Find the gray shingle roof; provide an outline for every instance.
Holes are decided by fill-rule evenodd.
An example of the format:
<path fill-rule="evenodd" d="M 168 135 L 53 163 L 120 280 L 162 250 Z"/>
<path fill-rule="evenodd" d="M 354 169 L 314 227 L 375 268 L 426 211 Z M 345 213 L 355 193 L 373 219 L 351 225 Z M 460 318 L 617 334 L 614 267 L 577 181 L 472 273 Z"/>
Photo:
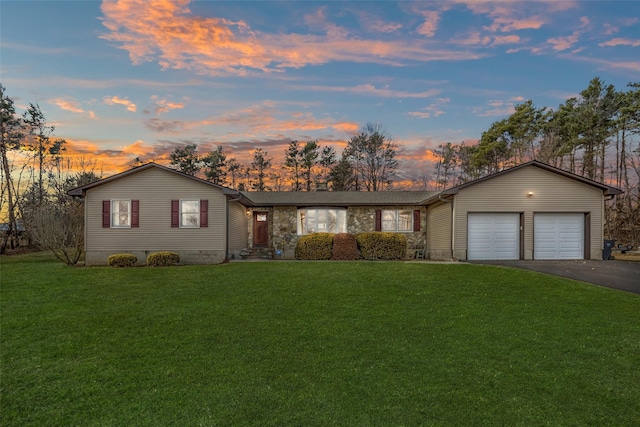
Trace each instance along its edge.
<path fill-rule="evenodd" d="M 252 202 L 254 206 L 347 206 L 370 205 L 418 205 L 438 194 L 440 191 L 395 191 L 373 192 L 356 192 L 352 191 L 346 192 L 323 191 L 317 192 L 241 192 L 241 194 Z"/>

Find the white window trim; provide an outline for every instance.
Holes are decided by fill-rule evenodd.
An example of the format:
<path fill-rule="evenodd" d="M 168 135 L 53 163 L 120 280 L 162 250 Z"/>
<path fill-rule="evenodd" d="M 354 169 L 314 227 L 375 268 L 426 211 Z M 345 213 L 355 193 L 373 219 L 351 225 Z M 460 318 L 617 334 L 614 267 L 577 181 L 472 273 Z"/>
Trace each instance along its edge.
<path fill-rule="evenodd" d="M 303 235 L 312 234 L 318 232 L 326 232 L 337 233 L 346 232 L 347 226 L 347 209 L 340 207 L 307 207 L 305 208 L 299 208 L 297 211 L 297 235 Z M 303 230 L 307 228 L 303 226 L 302 215 L 303 213 L 308 214 L 306 213 L 311 210 L 318 211 L 322 210 L 327 211 L 331 210 L 336 211 L 336 231 L 334 232 L 326 230 L 316 230 L 312 232 L 308 232 L 304 233 Z M 344 222 L 342 225 L 340 222 L 340 216 L 344 216 Z"/>
<path fill-rule="evenodd" d="M 179 218 L 178 225 L 179 223 L 179 228 L 200 228 L 200 199 L 179 199 L 179 208 L 178 212 Z M 184 224 L 183 215 L 188 214 L 193 214 L 193 212 L 183 212 L 183 202 L 197 202 L 197 209 L 195 213 L 196 215 L 196 220 L 197 224 L 194 225 Z"/>
<path fill-rule="evenodd" d="M 406 233 L 410 233 L 414 231 L 414 214 L 413 210 L 407 209 L 385 209 L 381 211 L 382 218 L 381 219 L 381 231 L 389 232 Z M 399 217 L 400 217 L 399 213 L 405 211 L 409 213 L 410 224 L 408 230 L 399 230 Z M 394 219 L 395 225 L 393 229 L 389 229 L 384 227 L 385 222 L 384 217 L 385 212 L 394 212 Z"/>
<path fill-rule="evenodd" d="M 132 204 L 131 199 L 110 199 L 110 228 L 131 228 L 132 218 L 132 211 L 131 213 Z M 128 220 L 126 225 L 118 225 L 114 224 L 115 215 L 119 215 L 120 211 L 115 209 L 115 205 L 120 202 L 127 202 L 128 208 L 127 216 Z"/>

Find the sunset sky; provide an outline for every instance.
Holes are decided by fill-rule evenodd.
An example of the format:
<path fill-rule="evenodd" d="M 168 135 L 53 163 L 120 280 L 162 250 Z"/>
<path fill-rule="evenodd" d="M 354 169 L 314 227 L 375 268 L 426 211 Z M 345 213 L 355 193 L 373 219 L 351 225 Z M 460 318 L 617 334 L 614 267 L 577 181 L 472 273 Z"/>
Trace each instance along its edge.
<path fill-rule="evenodd" d="M 585 88 L 595 75 L 622 91 L 630 81 L 640 81 L 640 1 L 367 1 L 222 1 L 156 0 L 89 1 L 4 1 L 0 1 L 0 80 L 21 111 L 29 102 L 38 103 L 59 137 L 67 140 L 70 155 L 97 158 L 104 176 L 123 170 L 135 157 L 168 165 L 168 154 L 177 146 L 195 142 L 202 154 L 220 144 L 230 156 L 248 164 L 254 148 L 263 148 L 275 162 L 282 162 L 288 141 L 318 139 L 321 145 L 333 144 L 339 154 L 346 141 L 367 122 L 380 122 L 397 143 L 402 179 L 411 179 L 431 172 L 432 150 L 442 143 L 474 143 L 492 123 L 508 116 L 515 105 L 531 98 L 537 107 L 556 107 Z"/>

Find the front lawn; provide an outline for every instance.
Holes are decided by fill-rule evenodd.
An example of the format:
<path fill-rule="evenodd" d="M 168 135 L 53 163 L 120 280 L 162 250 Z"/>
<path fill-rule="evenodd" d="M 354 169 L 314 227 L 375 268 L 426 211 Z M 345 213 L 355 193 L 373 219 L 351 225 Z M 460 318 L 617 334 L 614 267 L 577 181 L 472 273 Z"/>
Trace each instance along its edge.
<path fill-rule="evenodd" d="M 165 426 L 253 425 L 270 426 L 360 425 L 364 426 L 467 425 L 597 425 L 638 426 L 640 417 L 640 296 L 522 270 L 491 266 L 385 262 L 269 262 L 161 268 L 69 268 L 38 255 L 0 257 L 0 326 L 1 378 L 0 425 Z"/>

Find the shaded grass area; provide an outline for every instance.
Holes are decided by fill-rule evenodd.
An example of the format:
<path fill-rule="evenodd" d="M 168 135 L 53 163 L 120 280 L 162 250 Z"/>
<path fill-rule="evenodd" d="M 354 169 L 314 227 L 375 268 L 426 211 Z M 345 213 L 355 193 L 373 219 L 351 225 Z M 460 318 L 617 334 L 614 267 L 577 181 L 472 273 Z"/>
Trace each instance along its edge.
<path fill-rule="evenodd" d="M 158 268 L 69 268 L 43 257 L 31 255 L 1 258 L 1 425 L 381 425 L 639 425 L 640 416 L 640 296 L 522 270 L 480 265 L 447 265 L 393 262 L 276 262 Z"/>

